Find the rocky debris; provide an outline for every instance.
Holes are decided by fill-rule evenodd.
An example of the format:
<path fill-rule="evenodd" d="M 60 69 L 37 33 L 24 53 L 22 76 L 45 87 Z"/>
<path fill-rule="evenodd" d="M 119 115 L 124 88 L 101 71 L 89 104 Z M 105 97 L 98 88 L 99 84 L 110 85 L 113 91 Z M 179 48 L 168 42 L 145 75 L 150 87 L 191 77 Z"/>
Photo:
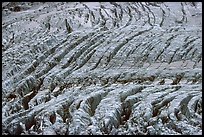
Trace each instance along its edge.
<path fill-rule="evenodd" d="M 42 2 L 2 2 L 2 135 L 82 135 L 189 135 L 202 135 L 202 130 L 202 32 L 202 16 L 201 2 L 117 2 Z"/>

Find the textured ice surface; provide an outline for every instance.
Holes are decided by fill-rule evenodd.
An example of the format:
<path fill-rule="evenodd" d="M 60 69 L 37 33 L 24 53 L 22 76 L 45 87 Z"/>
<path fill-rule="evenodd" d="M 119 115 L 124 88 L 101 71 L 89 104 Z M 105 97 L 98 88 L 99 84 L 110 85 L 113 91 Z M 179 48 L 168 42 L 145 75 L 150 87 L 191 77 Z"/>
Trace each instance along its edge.
<path fill-rule="evenodd" d="M 2 2 L 2 134 L 11 134 L 66 135 L 70 134 L 93 135 L 171 135 L 182 134 L 187 135 L 202 134 L 202 18 L 202 3 L 197 2 L 75 2 Z"/>

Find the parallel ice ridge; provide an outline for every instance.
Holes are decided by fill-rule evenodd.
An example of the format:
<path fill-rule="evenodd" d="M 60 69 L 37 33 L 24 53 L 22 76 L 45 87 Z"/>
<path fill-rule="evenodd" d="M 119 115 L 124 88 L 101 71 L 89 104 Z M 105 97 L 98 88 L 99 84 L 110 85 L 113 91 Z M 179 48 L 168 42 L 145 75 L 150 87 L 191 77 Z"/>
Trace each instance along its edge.
<path fill-rule="evenodd" d="M 202 134 L 202 31 L 202 3 L 196 2 L 156 2 L 66 2 L 46 3 L 35 2 L 31 3 L 13 2 L 3 2 L 2 7 L 2 127 L 3 134 L 58 134 L 63 135 L 67 134 L 98 135 L 106 134 L 117 135 L 123 134 L 128 135 L 196 134 Z"/>

